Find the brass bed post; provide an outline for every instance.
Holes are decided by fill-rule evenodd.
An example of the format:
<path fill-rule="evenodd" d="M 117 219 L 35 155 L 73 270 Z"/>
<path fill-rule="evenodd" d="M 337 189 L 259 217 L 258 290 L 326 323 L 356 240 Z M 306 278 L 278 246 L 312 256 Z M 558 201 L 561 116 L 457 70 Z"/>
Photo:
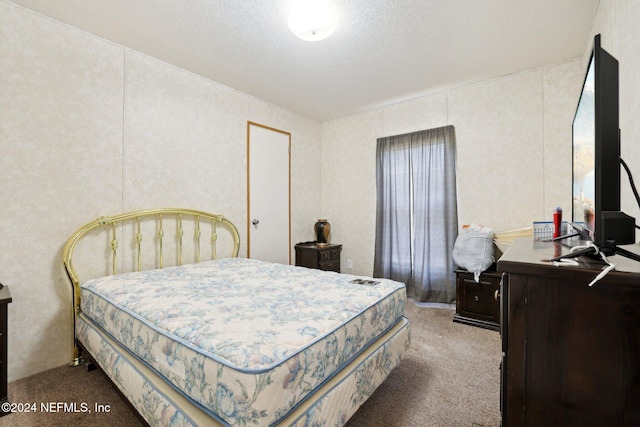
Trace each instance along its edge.
<path fill-rule="evenodd" d="M 159 268 L 162 269 L 163 267 L 163 241 L 164 233 L 163 226 L 162 222 L 163 216 L 162 214 L 159 214 L 159 228 L 158 232 L 159 246 Z"/>
<path fill-rule="evenodd" d="M 117 274 L 117 254 L 118 242 L 116 232 L 116 224 L 117 223 L 113 222 L 111 223 L 112 229 L 112 238 L 111 242 L 112 254 L 112 274 Z"/>
<path fill-rule="evenodd" d="M 184 232 L 182 226 L 182 214 L 178 214 L 178 227 L 177 231 L 178 243 L 178 264 L 180 267 L 183 263 L 182 249 L 183 247 L 183 236 Z"/>
<path fill-rule="evenodd" d="M 137 229 L 136 235 L 137 255 L 137 271 L 141 271 L 141 247 L 142 235 L 140 225 L 140 218 L 139 215 L 136 219 Z"/>
<path fill-rule="evenodd" d="M 198 214 L 196 217 L 196 225 L 194 235 L 196 242 L 196 263 L 200 262 L 200 238 L 201 234 L 200 227 L 200 217 Z"/>
<path fill-rule="evenodd" d="M 217 255 L 217 250 L 216 252 L 217 244 L 217 223 L 214 219 L 214 221 L 212 221 L 212 232 L 211 236 L 212 246 L 212 260 L 216 259 Z"/>
<path fill-rule="evenodd" d="M 73 305 L 72 309 L 73 329 L 73 338 L 72 359 L 69 366 L 78 366 L 84 363 L 77 340 L 76 335 L 76 319 L 79 314 L 80 306 L 80 287 L 72 284 L 73 292 Z"/>
<path fill-rule="evenodd" d="M 91 222 L 80 229 L 69 238 L 63 249 L 63 264 L 72 289 L 72 319 L 73 323 L 72 328 L 73 337 L 72 354 L 72 359 L 69 366 L 77 366 L 82 364 L 83 360 L 78 343 L 76 335 L 76 321 L 80 311 L 81 292 L 79 281 L 72 263 L 72 255 L 76 244 L 82 235 L 88 231 L 101 225 L 102 217 L 99 220 Z"/>

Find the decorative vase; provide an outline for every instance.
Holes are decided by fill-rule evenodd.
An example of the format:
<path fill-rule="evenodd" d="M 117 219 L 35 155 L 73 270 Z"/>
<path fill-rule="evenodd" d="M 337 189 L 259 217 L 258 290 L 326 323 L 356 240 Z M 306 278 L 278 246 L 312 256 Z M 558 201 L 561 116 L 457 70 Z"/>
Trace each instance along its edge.
<path fill-rule="evenodd" d="M 328 243 L 328 239 L 330 232 L 331 227 L 329 222 L 325 219 L 318 219 L 314 226 L 315 235 L 316 237 L 316 241 L 318 245 L 325 245 Z"/>

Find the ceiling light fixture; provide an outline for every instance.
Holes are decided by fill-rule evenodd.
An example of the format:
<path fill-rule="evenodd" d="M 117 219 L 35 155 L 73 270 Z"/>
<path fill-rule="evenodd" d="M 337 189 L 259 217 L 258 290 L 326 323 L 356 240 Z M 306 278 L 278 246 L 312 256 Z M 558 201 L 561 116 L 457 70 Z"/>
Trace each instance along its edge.
<path fill-rule="evenodd" d="M 325 39 L 333 33 L 337 26 L 338 22 L 338 15 L 327 0 L 293 0 L 291 11 L 288 22 L 289 27 L 294 34 L 303 40 L 310 41 L 317 41 Z"/>

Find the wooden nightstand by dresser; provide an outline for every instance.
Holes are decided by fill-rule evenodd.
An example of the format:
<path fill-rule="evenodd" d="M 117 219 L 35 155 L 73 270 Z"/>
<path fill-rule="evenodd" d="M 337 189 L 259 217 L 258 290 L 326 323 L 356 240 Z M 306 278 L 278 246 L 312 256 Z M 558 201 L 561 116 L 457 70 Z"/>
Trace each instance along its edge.
<path fill-rule="evenodd" d="M 452 321 L 499 331 L 500 325 L 500 313 L 499 294 L 501 274 L 491 269 L 484 272 L 480 275 L 479 283 L 475 281 L 473 273 L 460 269 L 455 270 L 456 276 L 456 312 Z"/>
<path fill-rule="evenodd" d="M 303 243 L 299 243 L 295 245 L 295 265 L 300 266 L 328 271 L 340 272 L 340 257 L 342 245 L 334 244 L 318 244 L 315 242 L 307 242 Z"/>
<path fill-rule="evenodd" d="M 0 404 L 8 402 L 8 397 L 7 382 L 8 378 L 7 363 L 7 343 L 8 321 L 8 304 L 12 302 L 12 298 L 8 288 L 8 287 L 0 285 Z M 11 412 L 5 412 L 0 409 L 0 417 L 8 414 Z"/>

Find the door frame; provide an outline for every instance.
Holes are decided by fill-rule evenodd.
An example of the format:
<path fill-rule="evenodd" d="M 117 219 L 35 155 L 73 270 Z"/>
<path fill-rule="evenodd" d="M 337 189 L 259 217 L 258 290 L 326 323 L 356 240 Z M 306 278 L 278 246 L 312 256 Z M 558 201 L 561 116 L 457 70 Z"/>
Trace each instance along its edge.
<path fill-rule="evenodd" d="M 251 217 L 251 187 L 250 183 L 251 179 L 250 169 L 251 147 L 251 126 L 255 126 L 264 129 L 283 134 L 288 136 L 288 156 L 287 160 L 288 166 L 288 186 L 287 191 L 288 195 L 287 199 L 288 231 L 288 242 L 287 246 L 288 250 L 288 261 L 290 265 L 292 261 L 291 251 L 291 133 L 275 128 L 250 121 L 247 121 L 247 258 L 251 258 Z"/>

